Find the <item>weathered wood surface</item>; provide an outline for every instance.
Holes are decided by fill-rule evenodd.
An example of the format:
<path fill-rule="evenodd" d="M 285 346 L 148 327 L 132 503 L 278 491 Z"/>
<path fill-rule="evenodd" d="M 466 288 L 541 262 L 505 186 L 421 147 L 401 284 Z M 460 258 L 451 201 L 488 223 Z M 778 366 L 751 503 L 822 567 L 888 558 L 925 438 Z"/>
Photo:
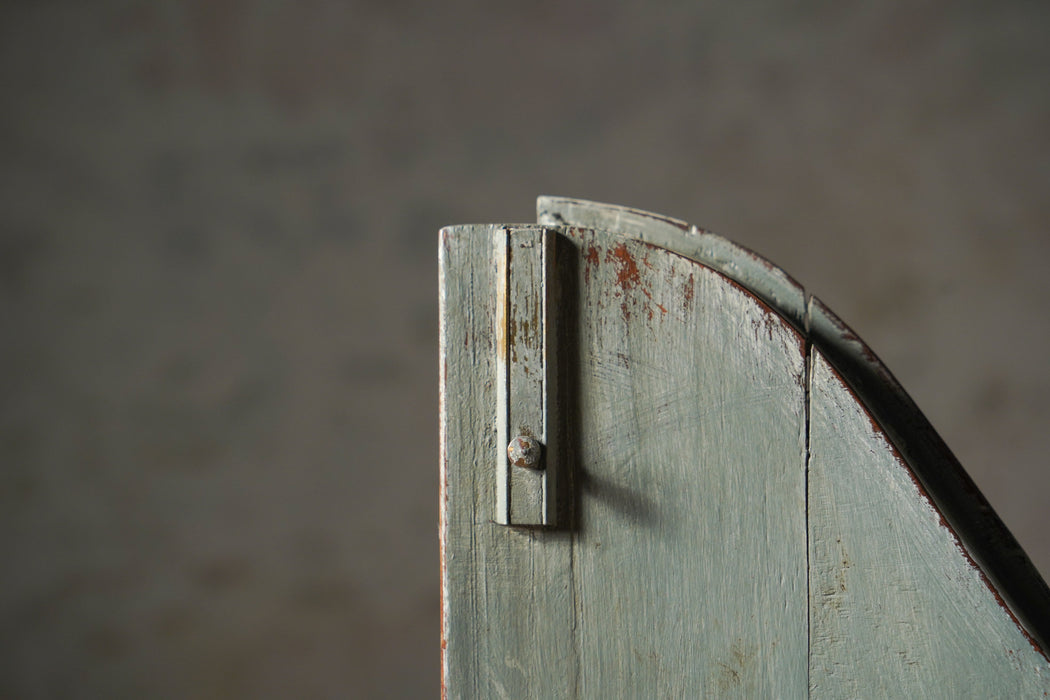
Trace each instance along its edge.
<path fill-rule="evenodd" d="M 820 353 L 813 352 L 811 380 L 809 497 L 811 630 L 811 697 L 981 698 L 1002 697 L 1020 698 L 1041 697 L 1050 687 L 1050 665 L 995 596 L 987 579 L 981 573 L 878 425 Z"/>
<path fill-rule="evenodd" d="M 489 523 L 495 466 L 489 456 L 496 402 L 492 391 L 491 312 L 475 308 L 494 296 L 491 233 L 477 228 L 447 230 L 443 238 L 443 346 L 446 361 L 443 421 L 446 683 L 451 697 L 607 697 L 792 696 L 807 684 L 806 614 L 803 343 L 798 333 L 760 302 L 715 272 L 662 249 L 600 233 L 572 229 L 568 275 L 575 299 L 561 303 L 578 309 L 566 360 L 570 371 L 574 479 L 578 494 L 569 531 L 520 530 Z M 476 309 L 475 319 L 447 309 Z"/>
<path fill-rule="evenodd" d="M 557 512 L 558 444 L 556 321 L 557 288 L 555 260 L 556 234 L 537 226 L 498 230 L 493 241 L 497 280 L 494 333 L 496 340 L 497 438 L 493 463 L 502 465 L 497 471 L 495 521 L 501 524 L 530 525 L 555 525 Z M 520 437 L 536 440 L 541 447 L 538 468 L 515 464 L 506 458 L 509 442 Z"/>
<path fill-rule="evenodd" d="M 451 698 L 522 698 L 573 697 L 576 661 L 571 581 L 571 540 L 569 532 L 510 528 L 495 523 L 496 492 L 496 352 L 493 334 L 497 283 L 492 241 L 500 226 L 467 226 L 443 230 L 440 241 L 441 445 L 442 646 L 444 682 Z"/>
<path fill-rule="evenodd" d="M 765 306 L 717 273 L 666 250 L 601 233 L 571 228 L 567 232 L 580 251 L 577 412 L 577 480 L 581 487 L 573 559 L 580 697 L 788 697 L 797 694 L 806 677 L 806 616 L 803 344 L 800 335 Z"/>
<path fill-rule="evenodd" d="M 721 272 L 762 299 L 806 336 L 809 343 L 820 350 L 886 432 L 949 525 L 959 535 L 969 553 L 1029 633 L 1045 648 L 1050 648 L 1050 590 L 1012 534 L 1007 529 L 938 434 L 894 376 L 863 341 L 819 299 L 805 291 L 795 280 L 764 258 L 724 238 L 672 218 L 635 209 L 562 197 L 542 196 L 537 199 L 537 219 L 542 223 L 587 226 L 658 244 Z"/>
<path fill-rule="evenodd" d="M 836 317 L 785 275 L 743 248 L 665 217 L 573 200 L 540 198 L 541 220 L 558 231 L 560 394 L 567 499 L 561 503 L 561 529 L 525 529 L 495 525 L 496 424 L 497 266 L 491 242 L 501 226 L 458 227 L 442 231 L 442 555 L 444 672 L 449 697 L 1033 697 L 1050 693 L 1050 664 L 1039 648 L 1050 596 L 1041 578 L 888 371 Z M 1032 635 L 1028 634 L 999 596 L 1003 594 Z M 579 222 L 617 230 L 591 230 Z"/>
<path fill-rule="evenodd" d="M 741 284 L 752 294 L 768 304 L 800 331 L 805 332 L 806 295 L 802 286 L 782 270 L 750 251 L 724 238 L 677 219 L 631 208 L 554 196 L 540 196 L 537 200 L 537 221 L 543 224 L 577 226 L 616 233 L 662 247 L 699 262 Z"/>
<path fill-rule="evenodd" d="M 947 526 L 957 534 L 970 555 L 1020 621 L 1044 649 L 1050 648 L 1050 590 L 1018 542 L 1002 522 L 948 447 L 893 375 L 856 334 L 816 297 L 810 297 L 806 322 L 811 344 L 819 349 L 880 425 L 946 521 Z"/>

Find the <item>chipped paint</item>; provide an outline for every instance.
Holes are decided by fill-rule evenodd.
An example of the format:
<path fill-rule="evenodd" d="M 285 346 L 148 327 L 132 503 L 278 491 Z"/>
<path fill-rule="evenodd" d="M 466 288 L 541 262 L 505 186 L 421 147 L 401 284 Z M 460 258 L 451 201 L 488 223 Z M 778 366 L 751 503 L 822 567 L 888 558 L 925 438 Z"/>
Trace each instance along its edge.
<path fill-rule="evenodd" d="M 600 255 L 598 249 L 595 245 L 591 244 L 585 248 L 584 257 L 585 263 L 584 268 L 585 282 L 589 284 L 591 272 L 592 269 L 597 269 L 600 264 Z"/>
<path fill-rule="evenodd" d="M 640 284 L 640 274 L 639 269 L 626 244 L 620 243 L 606 253 L 606 262 L 614 262 L 617 266 L 617 283 L 624 292 L 628 292 Z"/>
<path fill-rule="evenodd" d="M 605 262 L 615 266 L 603 271 L 604 275 L 599 275 L 598 280 L 602 282 L 600 291 L 601 299 L 598 303 L 605 304 L 621 303 L 621 309 L 625 312 L 632 310 L 636 311 L 640 308 L 645 307 L 649 319 L 654 319 L 654 309 L 646 306 L 646 298 L 661 311 L 665 311 L 664 306 L 654 301 L 653 296 L 661 297 L 663 288 L 669 290 L 665 293 L 672 297 L 672 301 L 661 299 L 669 304 L 674 312 L 673 317 L 679 319 L 682 315 L 679 311 L 679 304 L 682 310 L 694 310 L 696 305 L 706 310 L 708 299 L 702 299 L 700 304 L 694 304 L 695 282 L 690 274 L 689 285 L 679 286 L 677 279 L 673 287 L 660 282 L 654 287 L 648 285 L 651 276 L 639 274 L 639 280 L 632 285 L 621 280 L 620 276 L 624 271 L 624 267 L 617 259 L 615 255 L 610 256 L 614 251 L 606 251 L 603 247 L 599 253 L 599 248 L 592 244 L 588 247 L 583 247 L 581 251 L 582 265 L 581 275 L 588 283 L 592 272 L 598 270 L 603 261 L 603 253 Z M 886 433 L 884 436 L 889 445 L 894 446 L 893 440 L 900 441 L 901 432 L 907 437 L 914 437 L 915 432 L 909 432 L 901 428 L 899 421 L 912 418 L 907 412 L 901 412 L 894 422 L 893 413 L 887 413 L 885 409 L 885 403 L 876 403 L 875 408 L 869 410 L 872 429 L 878 430 L 878 423 L 873 416 L 878 416 L 887 420 L 890 426 L 896 426 L 897 433 Z M 850 556 L 855 555 L 858 562 L 848 582 L 846 578 L 847 570 L 853 566 L 843 547 L 841 560 L 832 564 L 841 563 L 842 580 L 832 583 L 843 590 L 849 585 L 849 595 L 854 594 L 861 579 L 860 572 L 864 571 L 863 566 L 863 552 L 855 548 L 850 550 Z M 842 353 L 853 353 L 870 363 L 878 366 L 878 361 L 868 348 L 848 330 L 830 341 L 836 343 L 836 350 Z M 854 364 L 859 364 L 858 360 L 851 356 L 848 363 L 843 364 L 844 372 L 848 376 L 847 385 L 858 387 L 858 393 L 870 395 L 876 377 L 858 371 Z M 729 680 L 747 677 L 739 673 L 736 666 L 732 662 L 742 660 L 727 653 L 726 646 L 721 646 L 721 660 L 728 667 L 734 670 L 726 676 Z M 908 474 L 916 484 L 920 491 L 940 517 L 939 526 L 943 528 L 950 528 L 948 522 L 944 517 L 934 501 L 930 498 L 916 477 L 915 473 Z M 639 273 L 651 268 L 647 263 L 649 258 L 648 254 L 642 255 L 637 249 L 632 247 L 628 252 L 633 252 L 633 260 Z M 574 229 L 569 235 L 576 241 L 588 241 L 592 235 Z M 616 323 L 616 313 L 614 309 L 607 309 L 601 314 L 603 325 L 607 318 L 611 318 L 612 323 Z M 780 298 L 774 293 L 771 301 L 768 297 L 761 297 L 766 304 L 770 305 L 777 311 L 782 307 L 776 305 Z M 806 348 L 801 353 L 803 357 L 808 356 L 808 347 L 805 343 L 806 339 L 814 338 L 807 333 L 806 337 L 799 336 L 800 348 Z M 817 333 L 820 337 L 814 340 L 814 344 L 818 346 L 821 339 L 828 341 L 826 327 Z M 1023 642 L 1019 639 L 1011 646 L 1018 649 L 1017 653 L 1019 654 L 1025 651 Z M 527 560 L 531 566 L 534 562 L 546 562 L 551 550 L 547 550 L 545 557 L 534 560 Z M 985 584 L 998 599 L 998 594 L 989 579 L 985 578 Z M 882 368 L 878 371 L 886 372 L 878 377 L 888 377 L 890 382 L 894 381 L 887 371 Z M 906 450 L 915 450 L 906 440 L 901 447 Z M 780 272 L 767 263 L 764 267 L 772 273 Z M 741 286 L 750 293 L 754 294 L 746 282 L 740 282 Z M 598 240 L 609 241 L 610 247 L 616 239 L 604 238 L 599 235 Z M 931 491 L 936 492 L 939 482 L 935 481 L 931 483 Z M 768 649 L 764 646 L 759 649 L 761 653 L 761 658 L 765 657 Z M 665 402 L 658 405 L 657 410 L 664 410 L 669 405 Z M 809 329 L 809 312 L 807 308 L 805 329 Z M 758 331 L 762 330 L 762 324 L 753 324 L 752 328 Z M 537 616 L 535 624 L 542 624 L 545 618 Z M 644 362 L 639 361 L 637 369 L 644 371 Z M 645 295 L 645 299 L 634 292 L 639 288 Z M 634 329 L 644 328 L 644 324 L 637 323 L 637 317 Z M 731 268 L 736 261 L 734 258 L 725 264 Z M 797 328 L 797 318 L 792 317 L 795 321 L 788 321 Z M 537 595 L 541 595 L 546 589 L 539 587 Z M 780 288 L 774 285 L 770 285 L 776 293 Z M 766 331 L 772 330 L 768 322 L 765 326 Z M 1006 651 L 1012 655 L 1016 652 L 1011 648 Z M 1030 636 L 1028 641 L 1038 648 Z M 653 259 L 660 261 L 659 256 L 654 254 Z M 928 472 L 923 470 L 922 474 L 929 478 Z M 681 297 L 674 293 L 681 289 Z M 962 553 L 969 558 L 968 554 L 964 548 Z M 508 558 L 507 562 L 513 565 L 513 560 Z M 625 356 L 623 364 L 629 364 Z M 756 257 L 759 263 L 766 262 Z M 512 586 L 515 579 L 510 576 Z M 537 576 L 536 572 L 532 569 L 532 575 Z M 963 484 L 964 490 L 968 488 L 967 484 Z M 609 284 L 615 279 L 616 285 Z M 457 644 L 453 644 L 458 649 L 462 648 Z M 745 269 L 744 272 L 750 274 L 750 270 Z M 961 548 L 961 540 L 956 536 Z M 571 590 L 573 585 L 571 580 L 569 584 Z M 720 658 L 716 654 L 712 660 Z M 707 293 L 702 290 L 701 297 Z M 478 538 L 486 536 L 483 532 Z M 573 567 L 571 559 L 568 566 Z M 595 290 L 597 298 L 599 290 Z M 889 388 L 894 390 L 895 384 Z M 979 496 L 975 491 L 972 495 Z M 752 278 L 748 277 L 749 281 L 753 282 Z M 604 334 L 601 338 L 608 338 Z M 623 338 L 616 338 L 617 342 Z M 634 372 L 635 376 L 641 372 Z M 1000 598 L 1000 605 L 1004 604 Z M 617 331 L 621 329 L 617 328 L 612 330 Z M 472 547 L 475 541 L 471 540 Z M 906 661 L 911 664 L 911 659 Z M 722 271 L 721 274 L 729 274 Z M 691 317 L 687 313 L 686 318 Z M 841 359 L 840 355 L 835 359 Z M 495 619 L 494 616 L 487 619 Z M 596 549 L 598 544 L 594 544 Z M 553 634 L 548 636 L 553 638 Z M 616 302 L 611 301 L 615 298 Z M 920 436 L 921 439 L 926 436 Z M 582 549 L 577 551 L 578 554 Z M 687 255 L 683 257 L 691 257 Z"/>

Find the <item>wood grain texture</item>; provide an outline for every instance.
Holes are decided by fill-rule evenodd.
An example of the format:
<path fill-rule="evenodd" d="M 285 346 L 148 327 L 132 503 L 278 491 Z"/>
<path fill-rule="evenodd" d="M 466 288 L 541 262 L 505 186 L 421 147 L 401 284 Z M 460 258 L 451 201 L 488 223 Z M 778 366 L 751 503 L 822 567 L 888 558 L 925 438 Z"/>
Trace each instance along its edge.
<path fill-rule="evenodd" d="M 562 301 L 576 325 L 563 331 L 566 359 L 576 500 L 571 530 L 505 528 L 492 523 L 496 465 L 492 463 L 496 401 L 493 339 L 496 268 L 491 241 L 497 227 L 462 227 L 443 231 L 441 252 L 443 387 L 442 429 L 445 680 L 449 697 L 711 697 L 796 696 L 806 688 L 806 615 L 803 344 L 799 335 L 763 304 L 715 272 L 668 251 L 601 232 L 567 230 L 567 289 L 576 299 Z"/>
<path fill-rule="evenodd" d="M 495 523 L 496 432 L 495 345 L 493 336 L 496 287 L 493 236 L 500 226 L 467 226 L 443 229 L 440 240 L 441 370 L 441 500 L 443 685 L 449 698 L 517 698 L 572 697 L 577 667 L 573 639 L 570 535 L 565 532 L 511 528 Z"/>
<path fill-rule="evenodd" d="M 1003 523 L 948 447 L 894 376 L 858 336 L 819 299 L 810 296 L 807 321 L 812 345 L 817 348 L 856 394 L 909 466 L 930 498 L 960 539 L 969 554 L 996 587 L 996 593 L 1002 597 L 1025 628 L 1045 650 L 1050 642 L 1050 590 L 1020 545 Z"/>
<path fill-rule="evenodd" d="M 1039 638 L 1047 587 L 888 370 L 833 314 L 778 270 L 761 279 L 764 261 L 730 243 L 669 219 L 631 210 L 549 198 L 540 219 L 558 227 L 559 408 L 568 501 L 558 509 L 562 530 L 494 525 L 497 444 L 496 293 L 499 276 L 492 238 L 507 226 L 458 227 L 442 231 L 442 523 L 444 671 L 449 697 L 1036 697 L 1050 693 L 1048 661 L 999 596 L 1002 592 Z M 620 232 L 567 225 L 575 220 L 621 228 Z"/>
<path fill-rule="evenodd" d="M 768 260 L 724 238 L 672 218 L 635 209 L 562 197 L 542 196 L 537 199 L 537 215 L 540 222 L 596 227 L 639 240 L 652 242 L 721 272 L 770 305 L 806 337 L 809 343 L 821 351 L 883 428 L 970 554 L 1023 625 L 1044 649 L 1050 648 L 1050 589 L 1011 533 L 996 514 L 954 455 L 894 376 L 865 343 L 823 303 Z"/>
<path fill-rule="evenodd" d="M 803 342 L 797 333 L 763 304 L 715 272 L 663 249 L 596 231 L 570 229 L 566 232 L 580 248 L 580 272 L 578 474 L 581 485 L 579 528 L 573 551 L 577 645 L 580 655 L 579 697 L 798 697 L 806 688 Z"/>
<path fill-rule="evenodd" d="M 823 698 L 878 697 L 936 698 L 1041 697 L 1050 689 L 1050 665 L 1017 624 L 875 421 L 820 352 L 812 353 L 809 494 L 811 629 L 811 696 Z"/>

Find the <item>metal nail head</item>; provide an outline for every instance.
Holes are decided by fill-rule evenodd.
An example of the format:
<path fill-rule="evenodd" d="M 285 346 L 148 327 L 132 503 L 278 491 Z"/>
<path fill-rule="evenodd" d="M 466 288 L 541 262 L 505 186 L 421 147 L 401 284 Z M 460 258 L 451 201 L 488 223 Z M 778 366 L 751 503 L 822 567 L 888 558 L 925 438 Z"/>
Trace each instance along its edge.
<path fill-rule="evenodd" d="M 527 436 L 518 436 L 509 442 L 507 449 L 508 459 L 512 465 L 525 468 L 534 469 L 541 469 L 541 462 L 542 446 L 538 441 L 531 437 Z"/>

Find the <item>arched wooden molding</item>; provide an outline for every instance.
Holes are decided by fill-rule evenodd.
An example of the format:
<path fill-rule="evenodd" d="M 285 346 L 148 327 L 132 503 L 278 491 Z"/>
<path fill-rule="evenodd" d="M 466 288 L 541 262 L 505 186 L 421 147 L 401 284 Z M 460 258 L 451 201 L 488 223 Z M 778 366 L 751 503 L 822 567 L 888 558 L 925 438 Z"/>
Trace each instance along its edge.
<path fill-rule="evenodd" d="M 903 390 L 860 340 L 786 274 L 744 248 L 678 221 L 640 211 L 562 198 L 540 197 L 539 223 L 557 235 L 559 464 L 566 467 L 560 528 L 521 528 L 498 525 L 496 417 L 498 265 L 492 242 L 522 227 L 474 226 L 445 228 L 441 238 L 442 398 L 442 585 L 445 688 L 451 697 L 676 697 L 1035 696 L 1050 689 L 1050 668 L 1043 651 L 1050 594 L 1031 564 Z"/>

